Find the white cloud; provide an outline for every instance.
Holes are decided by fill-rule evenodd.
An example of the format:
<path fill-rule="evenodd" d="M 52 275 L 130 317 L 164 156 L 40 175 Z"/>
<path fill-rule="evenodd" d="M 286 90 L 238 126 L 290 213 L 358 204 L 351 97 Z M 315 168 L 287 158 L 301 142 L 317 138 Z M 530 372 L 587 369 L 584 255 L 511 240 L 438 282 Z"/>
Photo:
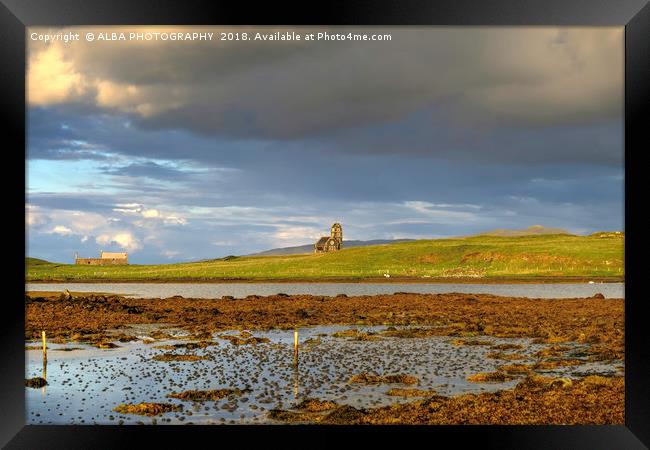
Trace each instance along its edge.
<path fill-rule="evenodd" d="M 189 222 L 186 219 L 172 215 L 167 216 L 163 217 L 163 221 L 165 224 L 180 225 L 185 225 Z"/>
<path fill-rule="evenodd" d="M 43 208 L 35 205 L 28 205 L 26 208 L 26 223 L 32 230 L 64 235 L 75 234 L 82 235 L 91 234 L 94 230 L 102 228 L 106 225 L 107 221 L 101 214 L 78 211 L 63 210 Z M 57 225 L 50 229 L 43 229 L 43 225 L 53 223 Z"/>
<path fill-rule="evenodd" d="M 50 232 L 50 233 L 63 235 L 67 236 L 72 234 L 72 230 L 69 228 L 65 226 L 61 225 L 56 225 Z"/>
<path fill-rule="evenodd" d="M 25 220 L 27 226 L 34 228 L 38 227 L 47 223 L 50 221 L 49 218 L 41 209 L 34 205 L 26 204 L 26 208 L 25 212 L 26 216 Z"/>
<path fill-rule="evenodd" d="M 96 237 L 95 242 L 101 245 L 111 245 L 116 244 L 121 247 L 129 251 L 134 251 L 143 248 L 142 243 L 129 232 L 121 232 L 116 234 L 102 234 Z"/>
<path fill-rule="evenodd" d="M 113 207 L 113 211 L 124 214 L 132 214 L 136 215 L 141 213 L 143 209 L 143 205 L 136 203 L 118 203 L 114 209 Z"/>
<path fill-rule="evenodd" d="M 93 238 L 98 245 L 117 245 L 130 251 L 134 251 L 143 248 L 142 244 L 133 232 L 126 229 L 130 224 L 126 223 L 119 223 L 120 229 L 113 228 L 116 224 L 116 220 L 106 219 L 102 214 L 86 212 L 44 208 L 33 205 L 26 205 L 26 223 L 31 233 L 42 233 L 50 235 L 67 236 L 78 236 L 81 243 L 86 243 Z M 49 223 L 57 224 L 46 228 L 42 225 Z"/>
<path fill-rule="evenodd" d="M 161 213 L 158 210 L 154 209 L 146 209 L 148 210 L 143 210 L 141 213 L 143 217 L 148 218 L 157 218 L 161 217 Z"/>
<path fill-rule="evenodd" d="M 73 100 L 86 93 L 88 87 L 85 76 L 75 68 L 74 60 L 70 55 L 66 55 L 64 43 L 54 42 L 46 47 L 44 51 L 31 53 L 28 62 L 27 92 L 28 102 L 32 104 L 45 105 L 54 104 Z"/>
<path fill-rule="evenodd" d="M 114 205 L 116 206 L 113 211 L 129 216 L 137 216 L 149 220 L 159 220 L 168 225 L 185 225 L 188 223 L 186 219 L 180 216 L 176 213 L 165 212 L 154 208 L 148 208 L 141 204 L 137 203 L 123 203 Z M 151 228 L 152 224 L 145 220 L 137 220 L 132 223 L 138 227 Z"/>
<path fill-rule="evenodd" d="M 321 230 L 313 227 L 296 226 L 282 225 L 276 225 L 277 231 L 272 234 L 272 239 L 282 241 L 282 245 L 300 245 L 318 238 L 322 235 L 329 235 L 329 230 L 325 229 Z"/>
<path fill-rule="evenodd" d="M 460 220 L 465 221 L 469 221 L 477 219 L 476 213 L 468 211 L 448 210 L 450 209 L 437 207 L 438 205 L 424 201 L 407 201 L 403 203 L 406 208 L 428 218 L 431 223 L 453 223 Z M 474 209 L 475 205 L 470 205 L 470 209 Z"/>

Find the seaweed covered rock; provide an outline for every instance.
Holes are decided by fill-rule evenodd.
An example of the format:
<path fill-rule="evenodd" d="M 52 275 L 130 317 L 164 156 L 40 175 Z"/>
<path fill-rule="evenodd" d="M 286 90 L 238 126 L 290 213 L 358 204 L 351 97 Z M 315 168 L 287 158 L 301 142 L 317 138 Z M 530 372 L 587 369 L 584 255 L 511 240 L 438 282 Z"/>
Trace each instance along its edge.
<path fill-rule="evenodd" d="M 25 385 L 26 387 L 35 388 L 39 388 L 44 386 L 47 385 L 47 381 L 43 378 L 39 377 L 33 377 L 35 378 L 25 379 Z"/>
<path fill-rule="evenodd" d="M 324 401 L 316 399 L 310 398 L 306 398 L 296 406 L 296 409 L 312 412 L 319 412 L 333 409 L 338 406 L 335 402 L 331 401 Z"/>
<path fill-rule="evenodd" d="M 182 405 L 177 405 L 169 403 L 142 403 L 138 404 L 121 404 L 112 409 L 118 413 L 129 414 L 133 414 L 149 416 L 154 416 L 169 412 L 181 411 L 183 409 Z"/>
<path fill-rule="evenodd" d="M 514 377 L 508 374 L 503 372 L 497 371 L 498 372 L 480 373 L 474 374 L 467 377 L 468 381 L 476 383 L 487 382 L 505 382 L 514 379 Z"/>
<path fill-rule="evenodd" d="M 227 397 L 238 396 L 243 394 L 247 390 L 241 390 L 237 388 L 233 389 L 224 388 L 222 389 L 208 390 L 204 391 L 198 390 L 190 390 L 178 393 L 167 394 L 167 397 L 171 398 L 175 398 L 183 400 L 200 401 L 210 401 L 219 400 Z"/>
<path fill-rule="evenodd" d="M 408 375 L 403 374 L 399 374 L 383 376 L 375 375 L 364 372 L 353 376 L 349 379 L 349 383 L 372 384 L 389 384 L 393 383 L 412 384 L 417 384 L 418 380 L 416 377 Z"/>
<path fill-rule="evenodd" d="M 354 424 L 359 422 L 365 415 L 365 410 L 361 409 L 358 409 L 348 405 L 344 405 L 335 409 L 323 418 L 322 423 L 333 424 Z"/>

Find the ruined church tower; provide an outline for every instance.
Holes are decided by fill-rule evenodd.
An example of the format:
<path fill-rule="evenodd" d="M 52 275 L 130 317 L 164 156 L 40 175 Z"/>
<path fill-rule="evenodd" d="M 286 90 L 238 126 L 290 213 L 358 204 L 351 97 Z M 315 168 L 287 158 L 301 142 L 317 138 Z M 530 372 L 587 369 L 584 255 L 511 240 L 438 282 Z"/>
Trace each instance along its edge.
<path fill-rule="evenodd" d="M 343 242 L 342 227 L 340 223 L 334 223 L 331 228 L 331 238 L 332 238 L 336 239 L 339 243 L 340 244 Z"/>

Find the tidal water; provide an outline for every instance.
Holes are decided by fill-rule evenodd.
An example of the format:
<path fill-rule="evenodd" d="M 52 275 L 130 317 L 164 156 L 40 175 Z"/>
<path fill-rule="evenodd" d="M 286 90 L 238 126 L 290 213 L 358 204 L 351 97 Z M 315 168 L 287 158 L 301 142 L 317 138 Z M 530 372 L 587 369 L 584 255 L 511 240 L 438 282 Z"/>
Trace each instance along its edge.
<path fill-rule="evenodd" d="M 345 294 L 349 296 L 362 295 L 391 294 L 397 292 L 424 293 L 448 293 L 491 294 L 505 296 L 537 298 L 582 298 L 591 297 L 597 293 L 601 293 L 607 298 L 624 298 L 624 283 L 550 283 L 528 284 L 494 284 L 434 283 L 27 283 L 26 290 L 32 291 L 58 291 L 62 292 L 66 289 L 79 292 L 103 292 L 143 298 L 163 298 L 177 295 L 189 298 L 219 298 L 225 296 L 241 298 L 251 295 L 267 296 L 280 293 L 293 294 L 306 294 L 326 296 L 335 296 L 339 294 Z"/>
<path fill-rule="evenodd" d="M 338 331 L 356 329 L 366 332 L 382 332 L 386 326 L 319 326 L 299 329 L 300 351 L 297 366 L 293 358 L 293 330 L 276 330 L 252 332 L 255 337 L 269 338 L 269 342 L 239 346 L 219 337 L 223 332 L 213 334 L 214 345 L 197 349 L 176 348 L 172 350 L 155 348 L 162 344 L 187 343 L 182 332 L 150 325 L 140 325 L 122 330 L 142 340 L 126 343 L 116 342 L 118 348 L 102 349 L 75 343 L 50 345 L 45 373 L 48 384 L 40 389 L 26 388 L 26 424 L 188 424 L 219 424 L 274 423 L 268 416 L 269 410 L 275 408 L 291 409 L 306 396 L 357 407 L 376 407 L 415 399 L 386 395 L 391 388 L 414 388 L 433 391 L 445 396 L 507 389 L 515 385 L 520 379 L 500 383 L 470 383 L 466 376 L 480 372 L 492 372 L 508 361 L 487 358 L 491 345 L 454 346 L 452 337 L 401 338 L 384 336 L 377 340 L 365 341 L 333 335 Z M 622 375 L 623 365 L 586 361 L 579 366 L 561 367 L 539 373 L 575 378 L 591 374 Z M 152 417 L 117 413 L 112 409 L 121 404 L 141 402 L 171 403 L 183 406 L 183 410 Z M 167 394 L 193 389 L 208 390 L 223 388 L 247 390 L 241 395 L 214 401 L 197 402 L 168 398 Z M 417 385 L 391 384 L 362 385 L 350 382 L 350 377 L 364 372 L 380 375 L 405 374 L 418 378 Z M 533 354 L 549 344 L 533 344 L 530 339 L 495 338 L 481 335 L 480 339 L 495 344 L 520 344 L 524 348 L 516 351 L 525 357 L 516 363 L 532 363 L 536 361 Z M 43 376 L 42 354 L 40 350 L 26 350 L 26 378 Z M 197 361 L 157 361 L 154 356 L 166 353 L 187 354 L 207 357 Z M 173 337 L 167 340 L 148 341 L 147 337 L 154 330 L 165 331 Z M 574 349 L 568 357 L 577 358 L 587 345 L 570 343 Z"/>

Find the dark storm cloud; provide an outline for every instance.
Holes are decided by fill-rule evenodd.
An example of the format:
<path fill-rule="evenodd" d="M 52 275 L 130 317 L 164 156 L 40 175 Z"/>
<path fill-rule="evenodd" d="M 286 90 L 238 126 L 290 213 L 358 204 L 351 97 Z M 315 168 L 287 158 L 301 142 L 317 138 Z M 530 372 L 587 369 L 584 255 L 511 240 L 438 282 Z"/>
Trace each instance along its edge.
<path fill-rule="evenodd" d="M 614 145 L 617 139 L 616 124 L 605 124 L 580 131 L 557 126 L 544 134 L 539 130 L 523 130 L 504 136 L 493 130 L 481 130 L 488 138 L 468 137 L 456 140 L 445 137 L 445 130 L 440 128 L 440 141 L 449 146 L 444 158 L 423 151 L 410 153 L 367 151 L 372 144 L 390 146 L 390 141 L 398 136 L 397 130 L 368 129 L 357 132 L 358 151 L 345 151 L 352 145 L 353 135 L 290 142 L 234 141 L 219 141 L 176 131 L 146 132 L 132 126 L 124 126 L 129 117 L 110 115 L 98 120 L 87 116 L 82 118 L 60 114 L 40 114 L 34 107 L 33 121 L 52 120 L 66 123 L 75 139 L 100 144 L 113 163 L 100 165 L 98 170 L 112 176 L 110 185 L 121 190 L 121 196 L 144 196 L 154 202 L 203 206 L 224 206 L 229 204 L 283 206 L 298 197 L 316 203 L 327 199 L 355 201 L 395 201 L 433 197 L 438 202 L 465 203 L 487 202 L 491 197 L 513 195 L 558 198 L 569 195 L 574 199 L 600 198 L 617 185 L 606 177 L 622 173 L 622 145 Z M 147 183 L 143 177 L 177 182 L 170 186 Z M 510 164 L 506 165 L 497 156 L 499 151 L 510 155 Z M 162 164 L 146 158 L 183 162 L 176 165 Z M 401 129 L 407 146 L 411 143 L 407 129 Z M 590 148 L 594 154 L 601 152 L 601 157 L 587 157 Z M 552 158 L 561 148 L 563 157 Z M 412 126 L 411 131 L 416 132 L 420 126 Z M 32 153 L 40 154 L 37 146 Z M 429 136 L 437 133 L 425 130 Z"/>
<path fill-rule="evenodd" d="M 621 165 L 623 161 L 622 130 L 622 118 L 617 118 L 579 126 L 575 125 L 557 124 L 543 127 L 473 126 L 462 126 L 449 122 L 434 111 L 422 111 L 394 123 L 365 127 L 361 129 L 345 130 L 312 141 L 316 147 L 335 152 L 357 152 L 367 154 L 396 154 L 406 157 L 412 156 L 439 158 L 444 160 L 485 161 L 519 164 L 578 163 Z"/>
<path fill-rule="evenodd" d="M 352 31 L 392 33 L 392 41 L 377 42 L 262 43 L 258 42 L 182 43 L 80 43 L 60 48 L 32 45 L 31 67 L 37 81 L 42 56 L 59 51 L 67 64 L 61 64 L 61 83 L 77 96 L 53 97 L 36 89 L 30 97 L 32 105 L 86 101 L 93 94 L 95 107 L 132 114 L 134 125 L 151 130 L 183 129 L 225 139 L 290 140 L 332 135 L 347 130 L 398 123 L 419 112 L 437 110 L 437 115 L 431 118 L 431 128 L 442 123 L 461 133 L 474 127 L 500 128 L 545 126 L 551 124 L 587 125 L 622 116 L 622 34 L 620 29 L 478 28 L 472 30 L 447 28 L 395 28 L 387 29 L 367 28 Z M 430 135 L 416 133 L 421 139 L 410 146 L 384 147 L 378 151 L 399 153 L 420 152 L 430 141 Z M 496 157 L 524 160 L 519 153 L 496 155 Z M 567 152 L 551 148 L 546 151 L 559 157 Z M 346 151 L 357 151 L 360 147 L 352 145 Z"/>
<path fill-rule="evenodd" d="M 53 111 L 48 108 L 31 108 L 29 113 L 30 127 L 29 157 L 33 159 L 106 159 L 109 154 L 120 154 L 125 156 L 177 160 L 191 160 L 212 166 L 227 167 L 252 167 L 296 157 L 303 158 L 308 154 L 316 161 L 326 158 L 344 158 L 349 155 L 409 158 L 421 158 L 528 165 L 574 163 L 597 164 L 621 167 L 623 162 L 622 127 L 621 118 L 580 126 L 559 125 L 532 128 L 486 127 L 457 127 L 436 118 L 434 113 L 427 111 L 412 115 L 399 122 L 338 131 L 331 134 L 287 141 L 269 140 L 232 140 L 194 135 L 186 131 L 170 130 L 148 131 L 133 125 L 131 116 L 118 114 L 78 116 L 61 106 Z"/>

